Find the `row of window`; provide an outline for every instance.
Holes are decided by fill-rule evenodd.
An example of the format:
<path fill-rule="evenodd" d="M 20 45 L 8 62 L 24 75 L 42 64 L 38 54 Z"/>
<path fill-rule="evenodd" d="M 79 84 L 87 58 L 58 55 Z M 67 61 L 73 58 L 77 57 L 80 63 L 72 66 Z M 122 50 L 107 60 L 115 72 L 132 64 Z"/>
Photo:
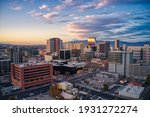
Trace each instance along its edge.
<path fill-rule="evenodd" d="M 31 79 L 25 80 L 25 83 L 28 83 L 36 81 L 40 81 L 44 79 L 44 80 L 49 79 L 49 76 L 45 77 L 40 77 Z"/>

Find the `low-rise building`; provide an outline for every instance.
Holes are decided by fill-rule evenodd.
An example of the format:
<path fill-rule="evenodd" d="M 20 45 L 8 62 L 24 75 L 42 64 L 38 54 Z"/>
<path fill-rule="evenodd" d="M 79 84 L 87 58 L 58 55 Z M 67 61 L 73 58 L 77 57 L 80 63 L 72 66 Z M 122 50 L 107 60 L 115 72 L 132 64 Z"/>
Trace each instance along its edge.
<path fill-rule="evenodd" d="M 18 86 L 23 89 L 24 89 L 32 87 L 41 85 L 46 84 L 50 84 L 53 80 L 53 69 L 52 64 L 42 63 L 25 63 L 21 64 L 11 64 L 11 71 L 12 83 L 14 86 Z"/>
<path fill-rule="evenodd" d="M 0 60 L 0 76 L 7 75 L 10 73 L 10 65 L 11 61 L 8 59 L 6 60 Z"/>
<path fill-rule="evenodd" d="M 127 97 L 133 99 L 139 99 L 144 89 L 144 87 L 137 86 L 131 85 L 127 85 L 119 91 L 119 95 L 122 96 Z"/>

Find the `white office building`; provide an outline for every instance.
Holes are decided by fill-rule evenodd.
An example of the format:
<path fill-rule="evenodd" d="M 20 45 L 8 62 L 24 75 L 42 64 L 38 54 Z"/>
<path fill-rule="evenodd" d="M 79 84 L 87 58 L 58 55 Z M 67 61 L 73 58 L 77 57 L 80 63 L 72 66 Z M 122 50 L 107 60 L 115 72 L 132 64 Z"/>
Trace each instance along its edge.
<path fill-rule="evenodd" d="M 110 72 L 117 73 L 121 75 L 125 76 L 129 74 L 129 64 L 131 63 L 132 59 L 132 52 L 126 51 L 111 51 L 110 53 L 109 51 L 109 56 L 108 71 Z"/>

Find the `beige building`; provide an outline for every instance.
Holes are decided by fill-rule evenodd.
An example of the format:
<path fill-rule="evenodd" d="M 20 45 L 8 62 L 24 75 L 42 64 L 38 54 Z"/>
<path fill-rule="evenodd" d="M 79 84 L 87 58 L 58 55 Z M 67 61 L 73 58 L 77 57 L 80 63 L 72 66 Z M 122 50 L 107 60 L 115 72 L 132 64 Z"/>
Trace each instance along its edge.
<path fill-rule="evenodd" d="M 144 63 L 149 64 L 150 64 L 150 45 L 146 45 L 148 44 L 144 45 Z"/>
<path fill-rule="evenodd" d="M 80 50 L 83 49 L 84 45 L 82 42 L 76 43 L 72 43 L 66 42 L 68 43 L 64 43 L 64 48 L 67 49 L 73 50 L 76 49 Z"/>
<path fill-rule="evenodd" d="M 129 67 L 129 76 L 132 77 L 144 77 L 148 75 L 149 73 L 150 75 L 150 66 L 148 65 L 132 64 L 130 64 Z"/>
<path fill-rule="evenodd" d="M 46 46 L 48 54 L 50 51 L 50 53 L 59 52 L 59 50 L 63 48 L 62 44 L 62 40 L 58 38 L 51 38 L 47 40 L 47 45 Z"/>

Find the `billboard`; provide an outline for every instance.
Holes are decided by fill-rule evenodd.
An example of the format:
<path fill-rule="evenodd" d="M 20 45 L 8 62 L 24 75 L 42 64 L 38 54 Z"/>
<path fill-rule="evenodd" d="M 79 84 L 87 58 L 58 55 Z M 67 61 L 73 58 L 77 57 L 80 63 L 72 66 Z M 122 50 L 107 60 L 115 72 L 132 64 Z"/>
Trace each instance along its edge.
<path fill-rule="evenodd" d="M 88 40 L 88 46 L 95 46 L 96 44 L 96 37 L 89 37 Z"/>

